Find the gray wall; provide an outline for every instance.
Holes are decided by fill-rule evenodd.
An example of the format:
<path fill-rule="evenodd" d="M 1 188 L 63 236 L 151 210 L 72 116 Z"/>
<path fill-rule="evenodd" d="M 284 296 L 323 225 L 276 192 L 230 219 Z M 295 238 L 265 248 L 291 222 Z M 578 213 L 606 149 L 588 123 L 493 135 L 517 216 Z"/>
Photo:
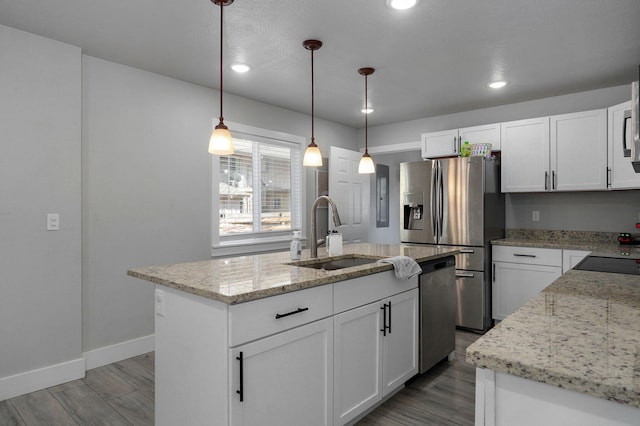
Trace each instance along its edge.
<path fill-rule="evenodd" d="M 371 226 L 369 236 L 369 242 L 387 244 L 396 244 L 400 243 L 399 235 L 400 219 L 399 209 L 400 201 L 399 181 L 400 175 L 399 164 L 402 162 L 419 161 L 421 155 L 420 151 L 407 151 L 398 153 L 378 154 L 374 155 L 376 164 L 381 164 L 389 166 L 389 227 L 379 228 L 375 227 L 376 221 L 376 183 L 374 174 L 371 178 L 370 189 L 372 203 L 371 204 Z"/>
<path fill-rule="evenodd" d="M 384 145 L 420 141 L 422 133 L 454 129 L 471 126 L 516 120 L 551 115 L 605 108 L 629 100 L 631 95 L 630 85 L 625 85 L 572 94 L 494 107 L 408 121 L 380 126 L 370 127 L 368 133 L 368 143 L 370 147 Z M 364 131 L 360 129 L 357 141 L 364 141 Z"/>
<path fill-rule="evenodd" d="M 596 231 L 621 232 L 636 232 L 635 223 L 639 221 L 640 203 L 640 190 L 574 193 L 544 193 L 510 194 L 506 196 L 506 228 Z M 422 133 L 499 122 L 608 107 L 630 99 L 630 85 L 614 87 L 490 108 L 369 128 L 369 146 L 379 146 L 419 141 Z M 399 225 L 392 224 L 388 230 L 372 230 L 370 242 L 395 242 L 399 240 Z M 392 166 L 396 165 L 405 153 L 399 153 L 397 158 L 389 154 L 373 154 L 374 160 Z M 399 215 L 399 202 L 392 202 L 390 204 L 390 214 L 397 222 Z M 539 210 L 541 217 L 539 222 L 531 222 L 531 210 Z M 391 194 L 400 190 L 392 176 L 390 190 Z M 409 161 L 416 161 L 421 154 L 415 152 Z M 375 204 L 372 196 L 372 218 L 375 218 Z M 358 141 L 365 140 L 360 129 Z"/>
<path fill-rule="evenodd" d="M 152 284 L 126 276 L 126 269 L 133 267 L 202 260 L 211 257 L 211 156 L 206 152 L 213 119 L 218 113 L 218 92 L 210 89 L 83 55 L 83 344 L 85 351 L 152 334 L 154 322 Z M 229 121 L 309 137 L 311 117 L 225 93 L 225 118 Z M 316 127 L 316 138 L 324 154 L 328 156 L 329 144 L 355 149 L 355 129 L 319 120 Z M 307 171 L 307 207 L 313 194 L 313 169 Z"/>
<path fill-rule="evenodd" d="M 80 160 L 81 138 L 81 51 L 77 48 L 0 25 L 0 138 L 2 149 L 0 156 L 0 286 L 0 378 L 81 358 L 81 173 Z M 60 231 L 46 231 L 46 213 L 60 213 Z"/>
<path fill-rule="evenodd" d="M 218 113 L 218 91 L 86 56 L 77 48 L 0 25 L 0 138 L 3 150 L 0 159 L 0 280 L 0 380 L 9 376 L 74 360 L 82 361 L 82 354 L 153 334 L 153 285 L 126 276 L 126 270 L 131 267 L 207 259 L 211 254 L 211 156 L 206 152 L 213 119 Z M 310 137 L 310 116 L 225 94 L 225 115 L 229 121 Z M 316 137 L 324 156 L 328 156 L 330 144 L 356 150 L 356 129 L 322 120 L 316 120 Z M 54 232 L 44 230 L 46 213 L 60 213 L 61 231 Z M 306 207 L 313 196 L 314 170 L 306 170 Z"/>

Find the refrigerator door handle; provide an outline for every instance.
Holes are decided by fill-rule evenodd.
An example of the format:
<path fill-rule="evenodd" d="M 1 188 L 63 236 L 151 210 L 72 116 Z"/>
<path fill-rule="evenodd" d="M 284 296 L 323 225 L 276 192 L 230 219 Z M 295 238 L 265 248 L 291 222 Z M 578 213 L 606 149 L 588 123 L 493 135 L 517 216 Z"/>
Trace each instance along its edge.
<path fill-rule="evenodd" d="M 437 243 L 437 225 L 436 221 L 437 197 L 436 190 L 438 163 L 436 159 L 433 164 L 431 175 L 431 180 L 430 203 L 430 211 L 431 225 L 432 233 L 434 237 L 434 242 Z"/>
<path fill-rule="evenodd" d="M 438 166 L 438 243 L 442 237 L 443 233 L 443 221 L 444 199 L 444 191 L 443 184 L 442 169 Z"/>

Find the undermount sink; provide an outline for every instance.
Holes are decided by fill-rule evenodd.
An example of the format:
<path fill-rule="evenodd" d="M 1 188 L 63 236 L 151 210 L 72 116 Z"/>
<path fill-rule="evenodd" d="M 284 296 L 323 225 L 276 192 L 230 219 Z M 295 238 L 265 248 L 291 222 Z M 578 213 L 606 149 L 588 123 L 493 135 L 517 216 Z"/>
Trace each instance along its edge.
<path fill-rule="evenodd" d="M 348 255 L 346 256 L 341 256 L 337 258 L 327 258 L 294 262 L 288 264 L 291 265 L 316 269 L 331 270 L 335 270 L 368 264 L 377 262 L 378 258 L 363 257 L 355 255 Z"/>

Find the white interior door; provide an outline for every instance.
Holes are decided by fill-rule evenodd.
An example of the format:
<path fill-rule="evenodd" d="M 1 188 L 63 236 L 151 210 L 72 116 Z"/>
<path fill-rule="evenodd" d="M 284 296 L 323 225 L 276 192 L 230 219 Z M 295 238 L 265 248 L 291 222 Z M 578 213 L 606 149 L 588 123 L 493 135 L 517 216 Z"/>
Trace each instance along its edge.
<path fill-rule="evenodd" d="M 329 195 L 336 203 L 343 226 L 337 230 L 343 234 L 343 241 L 351 243 L 364 242 L 368 241 L 368 233 L 370 221 L 370 174 L 358 175 L 358 166 L 362 153 L 331 146 L 329 166 Z"/>

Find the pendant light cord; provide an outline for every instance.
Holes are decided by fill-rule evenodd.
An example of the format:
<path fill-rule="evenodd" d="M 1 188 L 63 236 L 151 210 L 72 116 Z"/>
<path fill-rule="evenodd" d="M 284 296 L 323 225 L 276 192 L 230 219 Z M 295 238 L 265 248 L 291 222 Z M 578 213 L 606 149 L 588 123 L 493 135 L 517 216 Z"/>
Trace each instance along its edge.
<path fill-rule="evenodd" d="M 311 96 L 312 100 L 311 119 L 312 134 L 311 135 L 311 143 L 315 143 L 314 132 L 314 77 L 314 50 L 311 50 Z"/>
<path fill-rule="evenodd" d="M 219 120 L 222 124 L 224 120 L 223 115 L 223 19 L 224 1 L 220 1 L 220 74 L 219 72 L 220 80 L 220 115 Z"/>
<path fill-rule="evenodd" d="M 365 113 L 365 154 L 368 154 L 368 113 Z M 369 109 L 368 108 L 368 75 L 365 75 L 365 110 Z"/>

